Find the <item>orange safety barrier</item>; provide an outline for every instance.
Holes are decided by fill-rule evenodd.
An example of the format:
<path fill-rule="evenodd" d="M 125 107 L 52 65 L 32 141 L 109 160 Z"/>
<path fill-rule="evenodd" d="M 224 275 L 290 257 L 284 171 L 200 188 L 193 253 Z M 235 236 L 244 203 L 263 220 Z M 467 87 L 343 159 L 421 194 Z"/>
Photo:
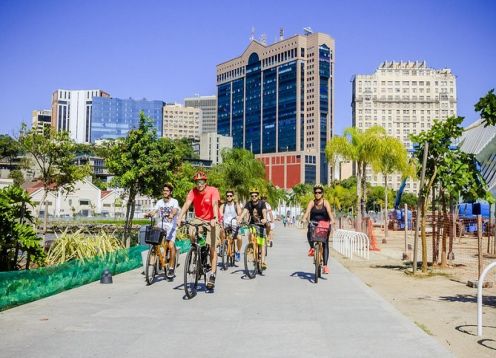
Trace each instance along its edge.
<path fill-rule="evenodd" d="M 370 246 L 369 250 L 372 251 L 380 251 L 380 247 L 379 249 L 377 242 L 377 239 L 374 233 L 373 228 L 372 220 L 369 219 L 371 218 L 367 218 L 367 234 L 369 238 L 370 242 Z"/>

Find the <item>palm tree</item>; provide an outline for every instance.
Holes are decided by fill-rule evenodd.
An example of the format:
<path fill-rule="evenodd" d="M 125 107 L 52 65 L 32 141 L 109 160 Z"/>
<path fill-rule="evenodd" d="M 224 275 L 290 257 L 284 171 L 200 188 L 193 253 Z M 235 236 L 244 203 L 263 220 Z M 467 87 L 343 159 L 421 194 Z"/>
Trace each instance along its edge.
<path fill-rule="evenodd" d="M 388 233 L 388 217 L 387 213 L 388 209 L 388 176 L 396 172 L 400 172 L 404 177 L 413 175 L 413 168 L 409 165 L 406 148 L 400 140 L 391 136 L 385 135 L 379 140 L 380 147 L 376 157 L 371 164 L 374 171 L 383 175 L 384 179 L 385 197 L 384 196 L 385 212 L 385 235 L 383 243 L 387 243 Z"/>
<path fill-rule="evenodd" d="M 362 131 L 354 127 L 345 129 L 343 136 L 335 136 L 327 143 L 326 150 L 326 155 L 329 162 L 333 163 L 338 155 L 348 160 L 352 160 L 355 164 L 357 180 L 357 213 L 356 228 L 359 230 L 361 226 L 362 217 L 365 210 L 366 194 L 366 171 L 367 165 L 371 164 L 380 151 L 381 146 L 379 138 L 385 134 L 385 129 L 378 126 L 374 126 Z"/>

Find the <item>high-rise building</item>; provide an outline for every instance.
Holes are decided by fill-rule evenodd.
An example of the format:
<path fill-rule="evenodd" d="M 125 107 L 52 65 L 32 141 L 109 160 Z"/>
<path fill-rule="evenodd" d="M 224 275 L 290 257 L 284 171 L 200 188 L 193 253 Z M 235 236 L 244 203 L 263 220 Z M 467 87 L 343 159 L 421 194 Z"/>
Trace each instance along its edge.
<path fill-rule="evenodd" d="M 196 97 L 185 98 L 184 101 L 185 107 L 191 107 L 198 108 L 202 110 L 202 119 L 200 125 L 200 133 L 217 133 L 217 96 L 198 96 Z"/>
<path fill-rule="evenodd" d="M 51 110 L 35 110 L 33 111 L 32 112 L 32 129 L 36 131 L 39 134 L 43 134 L 46 127 L 51 127 Z"/>
<path fill-rule="evenodd" d="M 145 115 L 154 121 L 158 136 L 162 137 L 163 121 L 163 110 L 164 102 L 157 100 L 140 100 L 103 97 L 94 97 L 91 114 L 91 128 L 90 139 L 92 143 L 100 140 L 113 139 L 121 137 L 126 137 L 130 130 L 139 126 L 140 112 L 144 112 Z"/>
<path fill-rule="evenodd" d="M 91 118 L 93 97 L 110 97 L 109 94 L 101 90 L 64 90 L 60 89 L 53 92 L 52 97 L 52 127 L 59 131 L 68 131 L 72 139 L 79 143 L 90 143 L 90 138 Z"/>
<path fill-rule="evenodd" d="M 307 28 L 304 35 L 296 35 L 269 45 L 253 39 L 242 55 L 217 66 L 218 107 L 217 133 L 233 137 L 233 146 L 249 149 L 265 164 L 266 176 L 273 184 L 283 188 L 289 188 L 299 183 L 327 183 L 329 179 L 329 166 L 325 157 L 325 144 L 332 137 L 334 90 L 334 62 L 335 52 L 334 39 L 325 34 L 312 32 Z"/>
<path fill-rule="evenodd" d="M 185 107 L 179 104 L 166 104 L 163 108 L 163 136 L 168 138 L 175 139 L 186 138 L 199 140 L 200 136 L 200 124 L 202 116 L 202 112 L 200 108 Z"/>
<path fill-rule="evenodd" d="M 412 144 L 409 138 L 409 134 L 417 134 L 425 130 L 430 129 L 434 119 L 444 120 L 449 116 L 454 116 L 457 112 L 457 103 L 456 80 L 450 69 L 437 69 L 429 68 L 424 60 L 423 62 L 383 62 L 372 75 L 356 75 L 353 80 L 352 97 L 352 118 L 353 126 L 361 130 L 377 125 L 386 129 L 387 134 L 395 137 L 402 141 L 407 149 L 412 150 Z M 374 173 L 369 167 L 366 174 L 368 182 L 374 185 L 385 185 L 382 175 Z M 388 181 L 391 188 L 398 189 L 401 183 L 401 174 L 394 174 L 388 177 Z M 405 191 L 418 192 L 418 182 L 407 181 Z"/>
<path fill-rule="evenodd" d="M 228 149 L 232 148 L 232 137 L 222 136 L 215 133 L 203 133 L 200 135 L 199 148 L 199 153 L 200 159 L 205 160 L 211 161 L 213 165 L 217 164 L 222 162 L 221 154 L 223 149 L 227 148 Z"/>

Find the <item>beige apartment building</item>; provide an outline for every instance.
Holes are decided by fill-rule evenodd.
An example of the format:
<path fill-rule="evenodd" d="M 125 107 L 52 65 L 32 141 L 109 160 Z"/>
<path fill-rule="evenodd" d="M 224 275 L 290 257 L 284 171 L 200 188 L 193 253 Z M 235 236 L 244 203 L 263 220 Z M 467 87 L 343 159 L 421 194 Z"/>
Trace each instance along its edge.
<path fill-rule="evenodd" d="M 185 107 L 191 107 L 198 108 L 202 110 L 202 119 L 200 123 L 200 133 L 217 133 L 217 98 L 214 94 L 214 96 L 198 96 L 186 98 L 184 99 L 184 103 Z"/>
<path fill-rule="evenodd" d="M 200 135 L 199 150 L 199 155 L 201 160 L 208 160 L 212 161 L 212 165 L 214 165 L 222 162 L 222 158 L 221 154 L 223 149 L 232 149 L 232 144 L 233 142 L 232 137 L 218 135 L 217 133 L 203 133 Z"/>
<path fill-rule="evenodd" d="M 200 123 L 202 119 L 202 112 L 200 108 L 187 107 L 177 104 L 166 104 L 163 109 L 163 137 L 174 139 L 187 138 L 199 140 L 200 136 Z"/>
<path fill-rule="evenodd" d="M 409 138 L 409 134 L 416 134 L 430 129 L 435 119 L 443 120 L 457 114 L 457 103 L 456 80 L 455 76 L 450 69 L 435 69 L 428 67 L 425 61 L 392 62 L 386 61 L 371 75 L 356 75 L 353 80 L 352 89 L 352 118 L 353 126 L 361 130 L 377 125 L 384 127 L 388 134 L 401 140 L 410 152 L 414 147 Z M 385 185 L 382 175 L 373 172 L 368 167 L 367 172 L 367 181 L 372 185 Z M 394 174 L 388 178 L 389 186 L 397 191 L 401 183 L 401 175 Z M 416 181 L 408 180 L 405 188 L 406 192 L 418 193 L 418 185 Z"/>
<path fill-rule="evenodd" d="M 233 137 L 233 147 L 249 149 L 265 164 L 267 180 L 282 188 L 290 188 L 299 183 L 328 183 L 330 178 L 330 169 L 325 157 L 325 145 L 333 133 L 334 71 L 335 45 L 333 38 L 323 33 L 315 33 L 307 27 L 303 35 L 295 35 L 285 39 L 282 32 L 278 41 L 269 45 L 263 37 L 259 41 L 253 39 L 242 54 L 217 65 L 217 134 Z"/>
<path fill-rule="evenodd" d="M 36 133 L 40 134 L 44 134 L 44 129 L 48 127 L 48 128 L 51 127 L 51 110 L 33 110 L 32 113 L 32 129 L 37 132 Z"/>

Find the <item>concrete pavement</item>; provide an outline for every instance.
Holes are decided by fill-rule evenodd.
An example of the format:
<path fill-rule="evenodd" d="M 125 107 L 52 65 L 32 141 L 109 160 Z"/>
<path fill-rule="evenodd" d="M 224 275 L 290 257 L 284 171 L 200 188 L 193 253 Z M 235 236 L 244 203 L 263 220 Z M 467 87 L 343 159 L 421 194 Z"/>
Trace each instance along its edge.
<path fill-rule="evenodd" d="M 244 277 L 242 265 L 218 273 L 215 293 L 200 292 L 191 300 L 185 300 L 182 286 L 184 265 L 179 266 L 175 282 L 159 281 L 147 287 L 140 269 L 116 276 L 112 285 L 91 284 L 0 313 L 0 357 L 158 357 L 184 356 L 189 357 L 396 357 L 452 356 L 444 348 L 338 263 L 331 259 L 331 273 L 314 285 L 312 260 L 306 256 L 307 246 L 303 230 L 279 227 L 276 232 L 274 246 L 269 252 L 267 275 L 250 280 Z"/>

